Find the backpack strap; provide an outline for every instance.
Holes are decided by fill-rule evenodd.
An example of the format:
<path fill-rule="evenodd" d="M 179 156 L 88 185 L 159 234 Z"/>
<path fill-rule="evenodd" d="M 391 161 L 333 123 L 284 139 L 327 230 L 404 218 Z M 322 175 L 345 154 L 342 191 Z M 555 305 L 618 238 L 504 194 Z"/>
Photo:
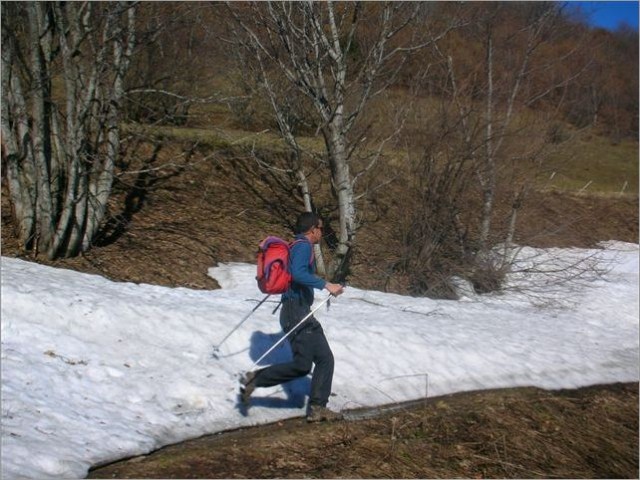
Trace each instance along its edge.
<path fill-rule="evenodd" d="M 297 239 L 290 243 L 289 246 L 291 249 L 295 244 L 303 242 L 309 243 L 311 246 L 311 253 L 309 261 L 309 265 L 312 265 L 315 259 L 314 251 L 314 247 L 313 246 L 309 240 L 305 238 L 306 239 Z"/>
<path fill-rule="evenodd" d="M 313 246 L 309 240 L 306 237 L 301 239 L 297 239 L 289 243 L 289 249 L 291 250 L 292 247 L 296 244 L 304 242 L 309 243 L 311 246 L 311 252 L 309 261 L 309 265 L 311 265 L 315 262 L 314 251 Z M 293 284 L 293 282 L 292 282 L 287 291 L 288 292 L 290 291 Z M 273 311 L 274 314 L 277 310 L 279 306 Z M 291 262 L 291 257 L 290 255 L 289 262 Z M 282 299 L 281 302 L 282 304 Z"/>

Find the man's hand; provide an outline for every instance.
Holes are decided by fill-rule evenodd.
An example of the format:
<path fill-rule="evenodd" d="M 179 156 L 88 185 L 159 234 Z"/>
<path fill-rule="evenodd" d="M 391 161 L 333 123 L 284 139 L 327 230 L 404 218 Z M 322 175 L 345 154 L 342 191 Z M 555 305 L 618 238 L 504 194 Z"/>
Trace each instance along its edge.
<path fill-rule="evenodd" d="M 342 285 L 327 282 L 325 286 L 325 290 L 326 288 L 331 294 L 332 295 L 336 297 L 344 292 L 344 289 Z"/>

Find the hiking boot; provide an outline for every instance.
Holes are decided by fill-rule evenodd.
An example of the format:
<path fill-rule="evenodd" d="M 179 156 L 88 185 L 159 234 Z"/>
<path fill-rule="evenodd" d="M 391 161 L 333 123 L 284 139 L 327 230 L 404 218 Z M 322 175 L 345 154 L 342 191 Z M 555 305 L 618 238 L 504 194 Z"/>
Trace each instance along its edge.
<path fill-rule="evenodd" d="M 240 381 L 241 385 L 240 390 L 240 394 L 241 400 L 244 405 L 248 405 L 252 392 L 256 389 L 255 381 L 258 371 L 249 371 L 244 374 Z"/>
<path fill-rule="evenodd" d="M 342 414 L 331 410 L 325 407 L 317 405 L 311 405 L 307 417 L 307 422 L 312 423 L 328 421 L 335 421 L 340 420 L 344 418 Z"/>

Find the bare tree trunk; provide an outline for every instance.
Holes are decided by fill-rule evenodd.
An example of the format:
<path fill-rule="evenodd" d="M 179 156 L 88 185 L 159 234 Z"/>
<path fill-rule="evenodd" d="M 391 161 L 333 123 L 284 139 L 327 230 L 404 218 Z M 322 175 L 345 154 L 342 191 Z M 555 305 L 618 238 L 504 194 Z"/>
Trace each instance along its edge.
<path fill-rule="evenodd" d="M 135 40 L 135 6 L 128 2 L 93 4 L 89 2 L 25 2 L 2 4 L 2 84 L 6 102 L 2 102 L 2 132 L 9 190 L 20 241 L 25 250 L 33 250 L 35 255 L 43 251 L 50 258 L 74 255 L 89 248 L 101 225 L 111 190 L 115 161 L 119 152 L 120 138 L 118 129 L 119 113 L 124 90 L 124 82 Z M 60 95 L 52 96 L 53 75 L 57 75 L 64 102 L 63 109 L 56 103 Z"/>
<path fill-rule="evenodd" d="M 491 221 L 492 217 L 496 182 L 496 174 L 494 153 L 493 146 L 493 73 L 493 45 L 490 29 L 487 36 L 486 47 L 487 83 L 487 94 L 485 120 L 486 120 L 484 145 L 485 151 L 484 163 L 478 171 L 483 195 L 483 201 L 481 217 L 480 235 L 479 239 L 481 252 L 485 252 L 491 228 Z"/>
<path fill-rule="evenodd" d="M 302 197 L 305 211 L 310 213 L 314 211 L 312 198 L 307 176 L 304 170 L 304 163 L 302 159 L 302 150 L 293 132 L 293 128 L 284 111 L 288 102 L 281 102 L 274 87 L 271 82 L 267 73 L 263 62 L 261 52 L 254 47 L 253 52 L 258 65 L 256 73 L 258 78 L 258 83 L 263 91 L 267 94 L 276 118 L 280 134 L 290 150 L 289 162 L 290 168 L 296 178 Z M 326 268 L 321 248 L 319 244 L 313 246 L 318 272 L 324 276 L 326 273 Z"/>
<path fill-rule="evenodd" d="M 509 248 L 513 246 L 514 242 L 516 228 L 517 218 L 518 213 L 523 204 L 526 192 L 525 188 L 523 187 L 514 195 L 507 233 L 505 244 L 505 248 Z"/>
<path fill-rule="evenodd" d="M 34 82 L 33 89 L 31 137 L 34 160 L 36 167 L 36 228 L 37 232 L 35 250 L 49 253 L 52 242 L 52 229 L 53 225 L 51 193 L 50 188 L 50 150 L 44 141 L 49 138 L 49 119 L 46 112 L 45 103 L 48 99 L 50 89 L 49 84 L 50 80 L 49 73 L 46 68 L 44 54 L 40 45 L 40 38 L 42 34 L 41 21 L 43 15 L 41 2 L 28 2 L 26 6 L 29 27 L 30 57 L 30 67 Z"/>
<path fill-rule="evenodd" d="M 111 92 L 107 99 L 108 109 L 106 120 L 106 137 L 107 143 L 104 154 L 102 169 L 97 171 L 90 188 L 92 202 L 88 203 L 89 211 L 87 225 L 82 244 L 82 249 L 86 250 L 91 247 L 91 242 L 97 233 L 105 214 L 107 201 L 110 195 L 113 181 L 115 161 L 119 153 L 120 144 L 119 115 L 124 94 L 124 78 L 129 67 L 130 61 L 135 43 L 135 10 L 131 8 L 126 8 L 126 2 L 120 2 L 121 10 L 126 11 L 127 17 L 125 28 L 118 26 L 114 33 L 105 28 L 105 33 L 115 37 L 113 65 L 115 76 Z"/>
<path fill-rule="evenodd" d="M 343 280 L 346 273 L 349 252 L 354 243 L 357 227 L 355 197 L 353 187 L 353 181 L 350 171 L 344 139 L 340 134 L 340 125 L 333 123 L 327 129 L 327 141 L 333 188 L 337 199 L 339 210 L 339 243 L 335 253 L 337 257 L 328 272 L 329 277 L 339 280 Z"/>
<path fill-rule="evenodd" d="M 495 86 L 496 75 L 494 64 L 497 45 L 494 36 L 498 34 L 495 25 L 499 8 L 489 10 L 488 15 L 480 21 L 482 28 L 486 29 L 485 56 L 486 82 L 486 95 L 483 119 L 484 125 L 484 135 L 481 143 L 484 154 L 478 157 L 477 176 L 482 196 L 479 231 L 479 252 L 484 255 L 490 247 L 490 243 L 498 177 L 497 161 L 512 124 L 517 100 L 521 94 L 521 89 L 523 81 L 529 73 L 531 60 L 536 50 L 544 41 L 552 20 L 559 14 L 553 4 L 545 4 L 539 7 L 533 6 L 532 15 L 523 31 L 525 35 L 523 42 L 523 48 L 510 81 L 500 81 L 507 86 Z M 507 98 L 503 108 L 498 97 Z M 463 119 L 463 125 L 467 131 L 466 121 Z M 449 67 L 452 73 L 451 61 Z"/>
<path fill-rule="evenodd" d="M 35 214 L 33 200 L 35 196 L 33 177 L 32 160 L 29 150 L 28 116 L 23 101 L 22 86 L 19 76 L 13 74 L 11 67 L 14 61 L 15 53 L 15 39 L 2 28 L 2 87 L 5 97 L 0 103 L 1 109 L 2 141 L 3 159 L 6 163 L 6 171 L 14 218 L 18 220 L 16 224 L 18 237 L 21 242 L 21 248 L 27 250 L 31 248 L 35 225 Z M 4 2 L 2 8 L 2 17 L 7 18 Z"/>

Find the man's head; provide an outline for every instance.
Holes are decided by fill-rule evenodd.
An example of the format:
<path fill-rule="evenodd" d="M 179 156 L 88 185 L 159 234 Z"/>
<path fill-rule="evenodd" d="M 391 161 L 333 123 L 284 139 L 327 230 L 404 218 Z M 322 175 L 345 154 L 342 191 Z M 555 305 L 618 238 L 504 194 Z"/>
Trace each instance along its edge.
<path fill-rule="evenodd" d="M 295 234 L 302 234 L 306 235 L 312 243 L 319 243 L 322 237 L 323 222 L 320 216 L 312 212 L 306 212 L 299 215 L 296 223 L 295 230 Z"/>

